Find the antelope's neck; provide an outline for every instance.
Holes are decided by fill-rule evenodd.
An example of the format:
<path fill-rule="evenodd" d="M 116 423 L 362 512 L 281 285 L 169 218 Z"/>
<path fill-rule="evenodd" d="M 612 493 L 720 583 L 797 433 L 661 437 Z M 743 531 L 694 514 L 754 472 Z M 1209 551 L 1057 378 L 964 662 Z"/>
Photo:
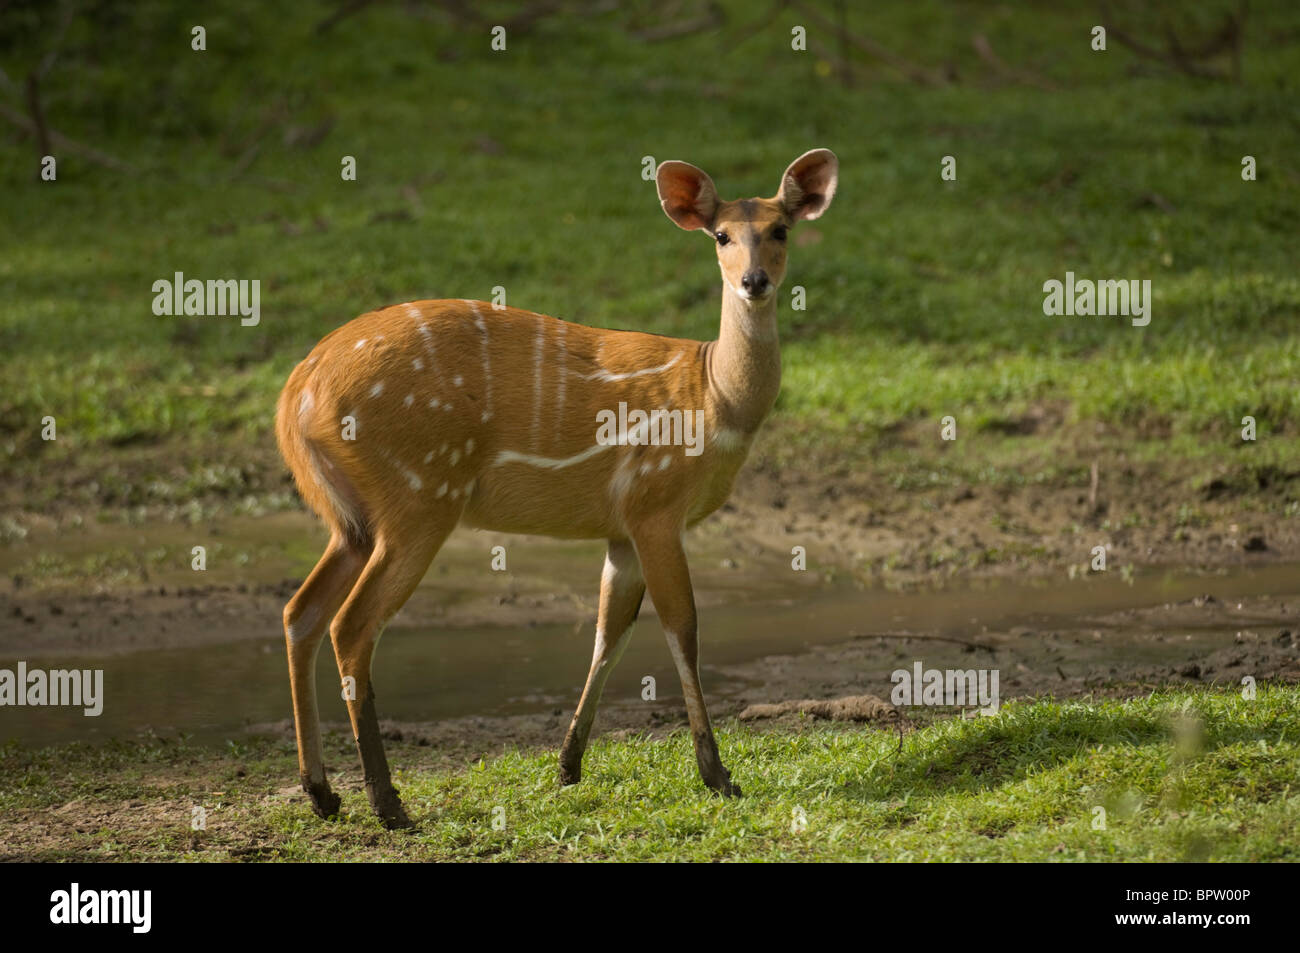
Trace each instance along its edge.
<path fill-rule="evenodd" d="M 776 317 L 776 293 L 760 303 L 744 301 L 724 281 L 719 338 L 708 345 L 707 369 L 710 393 L 727 425 L 750 435 L 757 430 L 772 408 L 780 388 L 781 366 Z"/>

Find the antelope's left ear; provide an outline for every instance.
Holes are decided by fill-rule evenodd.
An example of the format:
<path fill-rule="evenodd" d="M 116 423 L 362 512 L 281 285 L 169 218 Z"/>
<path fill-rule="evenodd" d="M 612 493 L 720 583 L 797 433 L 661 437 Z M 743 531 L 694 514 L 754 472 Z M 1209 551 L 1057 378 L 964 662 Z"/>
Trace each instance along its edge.
<path fill-rule="evenodd" d="M 838 175 L 838 160 L 834 153 L 826 149 L 815 149 L 805 153 L 790 164 L 783 176 L 777 198 L 793 221 L 816 219 L 827 209 L 836 190 Z"/>

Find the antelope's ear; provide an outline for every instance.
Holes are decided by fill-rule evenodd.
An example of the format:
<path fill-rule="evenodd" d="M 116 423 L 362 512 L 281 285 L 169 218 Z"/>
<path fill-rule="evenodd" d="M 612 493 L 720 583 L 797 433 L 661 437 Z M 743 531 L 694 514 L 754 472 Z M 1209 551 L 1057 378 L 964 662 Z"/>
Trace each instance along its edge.
<path fill-rule="evenodd" d="M 686 162 L 671 160 L 660 164 L 656 173 L 656 185 L 661 204 L 668 217 L 681 228 L 688 230 L 711 230 L 715 219 L 718 204 L 718 198 L 714 184 L 708 175 L 698 168 Z"/>
<path fill-rule="evenodd" d="M 791 163 L 783 175 L 777 198 L 793 221 L 816 219 L 827 209 L 836 191 L 838 175 L 838 160 L 834 153 L 826 149 L 815 149 L 805 153 Z"/>

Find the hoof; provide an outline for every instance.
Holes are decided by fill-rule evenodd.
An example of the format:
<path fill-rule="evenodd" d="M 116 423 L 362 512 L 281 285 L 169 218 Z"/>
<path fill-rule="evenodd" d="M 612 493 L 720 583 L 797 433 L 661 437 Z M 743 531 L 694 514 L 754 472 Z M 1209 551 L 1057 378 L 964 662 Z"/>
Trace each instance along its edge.
<path fill-rule="evenodd" d="M 399 804 L 394 814 L 380 816 L 381 821 L 387 830 L 397 830 L 410 829 L 415 826 L 414 822 L 409 819 L 404 810 Z"/>
<path fill-rule="evenodd" d="M 309 796 L 314 814 L 324 819 L 328 819 L 339 814 L 341 803 L 340 797 L 332 791 L 326 781 L 312 782 L 307 779 L 303 779 L 303 789 Z"/>
<path fill-rule="evenodd" d="M 725 775 L 720 783 L 709 783 L 707 786 L 720 796 L 726 798 L 739 798 L 743 796 L 740 786 L 731 780 L 729 775 Z"/>
<path fill-rule="evenodd" d="M 390 787 L 386 791 L 376 794 L 373 789 L 367 788 L 372 808 L 386 828 L 390 830 L 407 829 L 415 826 L 406 813 L 396 789 Z"/>

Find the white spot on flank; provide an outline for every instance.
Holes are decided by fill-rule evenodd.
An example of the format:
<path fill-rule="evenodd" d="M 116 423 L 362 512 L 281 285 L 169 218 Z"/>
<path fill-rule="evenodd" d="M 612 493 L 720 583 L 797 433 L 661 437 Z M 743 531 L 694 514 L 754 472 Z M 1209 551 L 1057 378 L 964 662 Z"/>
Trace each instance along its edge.
<path fill-rule="evenodd" d="M 473 438 L 469 438 L 466 442 L 465 452 L 466 456 L 467 456 L 473 452 L 475 446 L 475 442 Z"/>
<path fill-rule="evenodd" d="M 460 489 L 452 489 L 448 498 L 453 499 L 457 499 L 460 493 Z"/>
<path fill-rule="evenodd" d="M 384 383 L 382 382 L 376 382 L 372 387 L 370 391 L 370 397 L 378 397 L 383 391 L 384 387 Z"/>
<path fill-rule="evenodd" d="M 472 479 L 464 486 L 463 492 L 467 499 L 470 495 L 475 485 L 476 480 Z"/>
<path fill-rule="evenodd" d="M 460 456 L 459 450 L 453 450 L 450 457 L 450 462 L 453 466 L 457 464 L 459 460 Z"/>
<path fill-rule="evenodd" d="M 439 486 L 435 493 L 435 498 L 440 498 L 446 495 L 448 488 L 448 484 L 445 482 Z"/>
<path fill-rule="evenodd" d="M 646 475 L 651 471 L 652 467 L 649 462 L 645 462 L 640 465 L 639 470 L 640 475 Z"/>
<path fill-rule="evenodd" d="M 460 387 L 463 386 L 463 376 L 458 375 L 453 378 L 453 382 L 456 387 Z"/>
<path fill-rule="evenodd" d="M 391 465 L 405 477 L 412 491 L 419 491 L 423 485 L 421 478 L 412 471 L 408 469 L 398 460 L 393 457 L 392 454 L 385 450 L 381 450 L 381 455 L 390 462 Z"/>
<path fill-rule="evenodd" d="M 426 464 L 430 463 L 434 455 L 435 454 L 431 451 L 424 456 L 423 462 Z"/>
<path fill-rule="evenodd" d="M 412 362 L 414 370 L 418 371 L 423 369 L 424 366 L 422 361 L 418 358 L 414 358 Z"/>
<path fill-rule="evenodd" d="M 414 401 L 414 398 L 412 394 L 407 394 L 404 399 L 403 402 L 406 407 L 411 407 Z"/>
<path fill-rule="evenodd" d="M 354 346 L 354 350 L 359 349 L 367 343 L 367 339 L 359 339 Z"/>
<path fill-rule="evenodd" d="M 436 409 L 440 405 L 440 401 L 436 398 L 432 398 L 428 403 L 428 407 L 431 409 Z"/>
<path fill-rule="evenodd" d="M 671 455 L 665 455 L 660 461 L 658 467 L 660 471 L 667 469 L 671 462 Z"/>
<path fill-rule="evenodd" d="M 508 450 L 500 451 L 496 456 L 493 465 L 500 466 L 507 463 L 516 462 L 547 469 L 562 469 L 582 462 L 609 448 L 615 444 L 596 444 L 586 450 L 566 458 L 551 458 L 527 454 L 523 454 Z"/>
<path fill-rule="evenodd" d="M 438 451 L 439 455 L 445 453 L 448 445 L 446 442 L 443 442 L 440 447 Z"/>

